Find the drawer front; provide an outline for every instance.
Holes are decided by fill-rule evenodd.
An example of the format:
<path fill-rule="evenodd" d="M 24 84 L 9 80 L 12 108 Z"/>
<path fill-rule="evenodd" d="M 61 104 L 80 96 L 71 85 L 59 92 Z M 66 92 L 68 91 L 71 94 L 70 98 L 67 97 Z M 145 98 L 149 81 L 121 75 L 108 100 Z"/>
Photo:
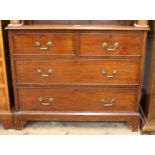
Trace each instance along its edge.
<path fill-rule="evenodd" d="M 135 59 L 119 59 L 121 60 L 113 59 L 99 60 L 95 59 L 91 59 L 85 60 L 86 59 L 74 60 L 53 60 L 44 60 L 25 60 L 19 59 L 15 61 L 16 70 L 17 78 L 16 76 L 17 82 L 18 84 L 25 83 L 29 84 L 36 83 L 42 83 L 46 84 L 51 83 L 65 84 L 69 83 L 80 84 L 91 84 L 89 83 L 96 84 L 137 84 L 139 81 L 139 61 Z"/>
<path fill-rule="evenodd" d="M 74 44 L 74 35 L 70 33 L 53 33 L 51 34 L 16 34 L 14 37 L 14 52 L 17 54 L 51 54 L 55 55 L 64 54 L 74 54 L 75 49 Z"/>
<path fill-rule="evenodd" d="M 140 34 L 132 34 L 110 33 L 106 33 L 86 34 L 82 33 L 84 34 L 80 34 L 80 49 L 81 55 L 139 55 L 141 54 L 142 46 L 142 42 L 143 36 Z"/>
<path fill-rule="evenodd" d="M 109 111 L 107 112 L 114 111 L 134 111 L 137 98 L 137 89 L 113 88 L 92 88 L 66 87 L 56 88 L 52 87 L 54 88 L 37 88 L 39 89 L 33 88 L 18 88 L 19 104 L 20 110 L 35 110 L 56 111 L 102 111 L 100 112 Z"/>

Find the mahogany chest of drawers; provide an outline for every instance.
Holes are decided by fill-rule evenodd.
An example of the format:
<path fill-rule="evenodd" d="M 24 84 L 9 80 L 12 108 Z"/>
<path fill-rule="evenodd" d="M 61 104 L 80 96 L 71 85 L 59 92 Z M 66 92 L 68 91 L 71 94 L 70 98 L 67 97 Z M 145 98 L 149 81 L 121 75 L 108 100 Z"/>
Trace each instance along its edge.
<path fill-rule="evenodd" d="M 73 25 L 71 26 L 43 26 L 45 27 L 33 26 L 9 27 L 10 54 L 12 67 L 12 74 L 14 86 L 15 104 L 14 123 L 16 129 L 21 129 L 27 121 L 43 120 L 62 121 L 124 121 L 131 125 L 133 131 L 138 130 L 140 117 L 139 112 L 139 102 L 141 91 L 142 74 L 143 70 L 144 56 L 147 28 L 131 28 L 92 26 L 85 26 Z"/>

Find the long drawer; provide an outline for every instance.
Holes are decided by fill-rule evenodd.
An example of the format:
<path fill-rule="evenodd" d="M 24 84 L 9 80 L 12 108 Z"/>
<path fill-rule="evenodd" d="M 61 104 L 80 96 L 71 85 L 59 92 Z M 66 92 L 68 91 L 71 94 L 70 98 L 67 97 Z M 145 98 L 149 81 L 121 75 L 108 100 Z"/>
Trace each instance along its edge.
<path fill-rule="evenodd" d="M 23 59 L 18 59 L 15 61 L 16 73 L 17 74 L 16 79 L 18 84 L 26 83 L 27 84 L 38 83 L 42 83 L 46 84 L 50 83 L 67 84 L 107 84 L 138 84 L 139 82 L 139 66 L 140 61 L 137 59 L 86 59 L 79 59 L 75 60 L 75 59 L 66 60 L 62 59 L 63 60 L 36 59 L 31 60 Z"/>
<path fill-rule="evenodd" d="M 71 33 L 45 33 L 31 34 L 25 33 L 23 34 L 18 34 L 14 35 L 14 50 L 15 54 L 59 54 L 57 55 L 62 54 L 60 55 L 67 54 L 74 54 L 75 48 L 74 39 L 74 35 Z"/>
<path fill-rule="evenodd" d="M 20 110 L 30 110 L 51 111 L 86 111 L 94 111 L 106 112 L 119 111 L 134 111 L 135 109 L 136 104 L 137 100 L 137 89 L 113 88 L 90 88 L 86 87 L 82 88 L 78 87 L 61 87 L 57 88 L 51 87 L 53 88 L 19 88 L 18 91 L 18 96 L 19 106 Z"/>
<path fill-rule="evenodd" d="M 80 36 L 80 53 L 83 55 L 141 55 L 142 47 L 142 42 L 143 36 L 142 34 L 126 33 L 120 33 L 112 32 L 114 33 L 109 32 L 111 33 L 81 33 Z"/>

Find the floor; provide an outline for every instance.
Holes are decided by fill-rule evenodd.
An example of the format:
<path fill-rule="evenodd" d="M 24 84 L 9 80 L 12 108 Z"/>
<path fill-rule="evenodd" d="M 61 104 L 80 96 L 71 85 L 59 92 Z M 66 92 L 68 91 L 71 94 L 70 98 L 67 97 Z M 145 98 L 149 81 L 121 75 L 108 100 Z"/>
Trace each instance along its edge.
<path fill-rule="evenodd" d="M 0 135 L 139 135 L 141 134 L 140 131 L 136 132 L 131 132 L 131 130 L 127 124 L 125 123 L 104 122 L 103 122 L 30 122 L 25 126 L 24 130 L 19 131 L 11 129 L 5 131 L 1 123 L 0 126 Z"/>

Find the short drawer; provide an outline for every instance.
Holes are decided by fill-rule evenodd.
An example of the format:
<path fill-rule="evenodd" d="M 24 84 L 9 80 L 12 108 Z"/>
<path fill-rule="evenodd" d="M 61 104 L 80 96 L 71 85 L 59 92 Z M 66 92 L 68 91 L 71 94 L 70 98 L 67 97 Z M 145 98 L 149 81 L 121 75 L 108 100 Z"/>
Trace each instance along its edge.
<path fill-rule="evenodd" d="M 15 54 L 50 54 L 57 55 L 62 54 L 60 55 L 67 54 L 74 54 L 75 49 L 74 44 L 74 35 L 71 33 L 54 33 L 44 34 L 40 33 L 42 34 L 15 34 L 13 40 L 14 38 L 14 50 Z"/>
<path fill-rule="evenodd" d="M 47 84 L 51 83 L 66 84 L 100 84 L 138 84 L 139 82 L 139 63 L 138 59 L 107 59 L 103 60 L 91 59 L 86 60 L 86 59 L 75 60 L 71 59 L 65 60 L 54 60 L 56 59 L 50 60 L 41 59 L 33 60 L 19 59 L 15 61 L 16 71 L 17 77 L 16 75 L 17 83 L 20 84 L 24 83 L 29 84 L 35 83 L 39 84 L 42 83 Z"/>
<path fill-rule="evenodd" d="M 81 33 L 80 36 L 80 51 L 81 55 L 141 55 L 143 35 L 138 33 L 139 34 L 127 33 L 87 33 Z"/>
<path fill-rule="evenodd" d="M 52 88 L 20 88 L 18 89 L 19 105 L 20 110 L 31 110 L 52 111 L 82 111 L 86 112 L 87 111 L 98 111 L 102 112 L 107 111 L 109 112 L 120 111 L 124 112 L 129 111 L 135 111 L 135 108 L 137 100 L 137 89 L 119 88 L 90 88 L 86 87 L 82 88 L 78 87 L 62 87 L 56 88 L 52 87 Z"/>

